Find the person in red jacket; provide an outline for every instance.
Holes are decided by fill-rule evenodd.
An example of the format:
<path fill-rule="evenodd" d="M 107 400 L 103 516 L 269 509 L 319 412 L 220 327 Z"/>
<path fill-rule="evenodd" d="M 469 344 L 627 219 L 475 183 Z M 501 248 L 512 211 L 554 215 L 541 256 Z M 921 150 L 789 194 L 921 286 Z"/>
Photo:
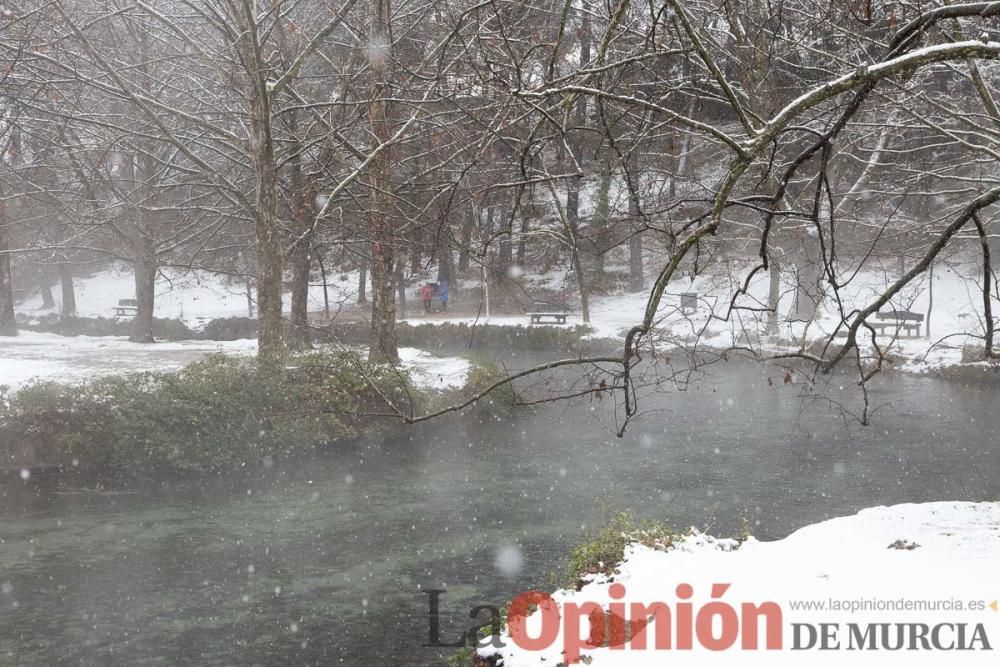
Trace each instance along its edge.
<path fill-rule="evenodd" d="M 431 287 L 428 283 L 426 283 L 420 287 L 419 292 L 420 297 L 423 302 L 425 314 L 431 314 L 431 309 L 433 297 L 433 291 Z"/>

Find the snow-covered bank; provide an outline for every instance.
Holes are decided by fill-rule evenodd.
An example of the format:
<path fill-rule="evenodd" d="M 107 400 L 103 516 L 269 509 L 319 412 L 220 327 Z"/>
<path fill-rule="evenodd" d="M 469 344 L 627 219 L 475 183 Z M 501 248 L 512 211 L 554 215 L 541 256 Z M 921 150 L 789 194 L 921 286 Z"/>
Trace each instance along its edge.
<path fill-rule="evenodd" d="M 17 336 L 0 338 L 0 384 L 15 389 L 33 380 L 48 380 L 73 383 L 84 381 L 100 375 L 150 371 L 172 371 L 210 354 L 253 355 L 257 350 L 256 340 L 217 341 L 184 341 L 149 344 L 133 343 L 124 338 L 112 337 L 64 336 L 53 334 L 24 331 Z M 444 389 L 464 386 L 470 365 L 468 360 L 457 357 L 436 357 L 416 348 L 402 348 L 399 353 L 404 367 L 411 371 L 414 382 L 419 388 Z"/>
<path fill-rule="evenodd" d="M 406 368 L 410 370 L 412 380 L 418 387 L 436 389 L 449 389 L 460 388 L 466 384 L 470 368 L 470 362 L 466 359 L 459 357 L 437 357 L 417 348 L 399 348 L 400 360 Z"/>
<path fill-rule="evenodd" d="M 916 650 L 871 650 L 864 641 L 852 651 L 849 624 L 891 623 L 894 642 L 897 624 L 951 625 L 940 630 L 936 643 L 958 642 L 956 624 L 967 623 L 962 641 L 970 643 L 978 623 L 993 649 L 1000 649 L 1000 617 L 996 603 L 1000 565 L 1000 503 L 937 502 L 873 508 L 803 528 L 784 539 L 772 542 L 723 540 L 695 532 L 659 549 L 632 544 L 612 575 L 593 575 L 580 591 L 561 590 L 551 594 L 557 610 L 542 601 L 522 625 L 528 638 L 546 637 L 546 647 L 522 649 L 506 629 L 501 639 L 505 647 L 480 649 L 481 657 L 501 658 L 503 667 L 549 667 L 565 663 L 564 649 L 579 647 L 582 662 L 591 666 L 714 665 L 980 665 L 995 664 L 995 651 L 982 650 L 982 643 L 970 651 L 936 650 L 930 637 L 927 650 L 918 638 Z M 655 624 L 648 629 L 648 648 L 580 646 L 579 637 L 589 638 L 587 614 L 595 608 L 583 607 L 582 618 L 572 614 L 588 602 L 641 623 L 652 615 L 648 609 L 632 615 L 630 603 L 649 604 L 662 601 L 674 614 L 660 630 Z M 721 615 L 704 627 L 698 620 L 711 602 L 722 602 L 740 614 L 744 604 L 775 603 L 780 609 L 776 636 L 761 631 L 759 649 L 743 649 L 739 640 L 727 648 L 707 649 L 709 628 L 720 638 Z M 808 649 L 809 631 L 802 626 L 796 639 L 792 623 L 818 627 L 819 623 L 837 624 L 839 648 L 819 651 L 820 638 Z M 680 620 L 681 600 L 693 604 L 694 632 Z M 672 648 L 655 649 L 655 636 L 662 631 L 672 636 Z M 781 640 L 781 649 L 765 650 L 765 637 Z M 695 633 L 691 649 L 682 649 L 682 635 Z M 692 586 L 693 596 L 677 588 L 685 584 Z"/>
<path fill-rule="evenodd" d="M 699 347 L 716 349 L 751 348 L 762 354 L 806 348 L 834 333 L 842 316 L 830 293 L 825 295 L 810 322 L 794 321 L 797 289 L 793 272 L 783 272 L 777 309 L 781 319 L 776 336 L 768 335 L 769 275 L 759 271 L 743 292 L 745 277 L 753 263 L 734 259 L 715 263 L 697 277 L 679 277 L 669 284 L 655 317 L 654 330 L 664 344 L 697 342 Z M 894 337 L 889 329 L 879 336 L 879 345 L 895 362 L 895 367 L 911 372 L 926 372 L 961 365 L 964 346 L 982 346 L 981 271 L 976 261 L 937 265 L 932 276 L 926 274 L 898 294 L 883 310 L 908 310 L 925 315 L 920 337 Z M 202 271 L 176 271 L 165 267 L 157 281 L 156 316 L 183 321 L 196 330 L 212 319 L 248 315 L 246 288 L 242 281 Z M 628 293 L 595 296 L 590 300 L 590 337 L 621 341 L 626 331 L 640 321 L 649 297 L 648 290 Z M 134 297 L 133 277 L 128 267 L 112 267 L 87 278 L 76 278 L 78 313 L 87 317 L 110 317 L 119 299 Z M 481 291 L 465 291 L 459 312 L 416 315 L 402 321 L 412 324 L 486 324 L 503 327 L 554 326 L 550 324 L 531 325 L 525 313 L 497 311 L 477 302 Z M 310 286 L 309 310 L 318 313 L 329 299 L 331 311 L 363 319 L 367 313 L 354 305 L 358 272 L 330 272 L 326 289 L 320 284 Z M 896 266 L 882 268 L 872 262 L 840 291 L 845 315 L 867 305 L 897 279 Z M 524 275 L 525 294 L 537 293 L 541 286 L 562 290 L 559 298 L 572 302 L 576 299 L 572 286 L 552 273 Z M 29 316 L 45 314 L 38 294 L 17 306 L 18 313 Z M 697 308 L 692 311 L 680 308 L 683 294 L 696 294 Z M 582 324 L 578 307 L 568 316 L 566 327 Z M 874 352 L 867 331 L 860 338 L 864 353 Z M 409 290 L 416 290 L 422 282 L 417 280 Z"/>
<path fill-rule="evenodd" d="M 132 343 L 125 338 L 114 337 L 64 336 L 55 334 L 23 331 L 18 336 L 0 338 L 0 383 L 15 389 L 34 379 L 59 381 L 68 383 L 84 381 L 100 375 L 148 371 L 172 371 L 212 353 L 223 353 L 235 355 L 248 355 L 256 353 L 256 340 L 240 340 L 223 342 L 207 341 L 184 341 L 149 344 Z"/>
<path fill-rule="evenodd" d="M 827 294 L 809 322 L 789 319 L 795 310 L 796 286 L 792 275 L 783 273 L 777 310 L 782 316 L 775 336 L 768 334 L 769 276 L 759 272 L 742 293 L 749 263 L 734 260 L 693 278 L 681 278 L 670 283 L 661 300 L 654 322 L 654 331 L 665 344 L 697 342 L 699 347 L 715 349 L 748 348 L 763 354 L 793 351 L 830 338 L 843 318 L 834 300 Z M 932 278 L 926 274 L 880 310 L 906 310 L 924 315 L 919 337 L 897 336 L 888 328 L 877 337 L 882 351 L 898 361 L 895 367 L 910 372 L 924 372 L 962 365 L 963 346 L 981 347 L 984 330 L 978 265 L 972 262 L 938 266 Z M 622 339 L 628 330 L 640 322 L 650 295 L 646 291 L 592 297 L 590 307 L 591 338 Z M 861 271 L 841 293 L 843 312 L 849 316 L 885 291 L 897 278 L 894 268 L 882 270 L 876 267 Z M 438 314 L 406 320 L 412 324 L 476 323 L 503 326 L 555 326 L 550 324 L 530 325 L 525 315 L 495 314 L 477 319 L 464 315 Z M 693 311 L 680 308 L 683 294 L 696 294 L 697 308 Z M 861 332 L 859 341 L 865 354 L 873 354 L 869 333 Z M 566 326 L 583 324 L 578 311 L 569 316 Z"/>

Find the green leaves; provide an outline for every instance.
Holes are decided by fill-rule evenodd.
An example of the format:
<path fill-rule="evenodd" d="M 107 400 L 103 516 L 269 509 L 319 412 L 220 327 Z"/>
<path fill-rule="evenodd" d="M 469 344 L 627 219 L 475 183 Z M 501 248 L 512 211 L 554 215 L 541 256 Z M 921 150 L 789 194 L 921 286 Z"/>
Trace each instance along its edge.
<path fill-rule="evenodd" d="M 368 364 L 357 354 L 345 352 L 315 352 L 271 360 L 267 363 L 216 355 L 192 364 L 175 373 L 145 373 L 101 378 L 88 384 L 70 386 L 53 383 L 31 384 L 0 404 L 0 455 L 15 445 L 32 448 L 34 460 L 48 464 L 79 465 L 134 475 L 162 471 L 208 473 L 261 464 L 264 459 L 293 456 L 360 433 L 363 428 L 381 426 L 364 415 L 381 411 L 383 396 L 397 401 L 409 389 L 407 376 L 389 366 Z"/>

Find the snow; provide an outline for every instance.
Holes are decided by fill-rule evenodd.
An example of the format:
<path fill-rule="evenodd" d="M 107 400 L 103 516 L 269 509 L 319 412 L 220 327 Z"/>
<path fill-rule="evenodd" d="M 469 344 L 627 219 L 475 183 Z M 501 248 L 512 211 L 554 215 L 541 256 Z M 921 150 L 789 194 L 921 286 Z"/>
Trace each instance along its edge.
<path fill-rule="evenodd" d="M 742 347 L 765 353 L 791 351 L 826 338 L 835 331 L 841 318 L 831 295 L 827 293 L 812 322 L 789 322 L 783 317 L 793 311 L 797 291 L 792 273 L 783 272 L 778 310 L 782 316 L 777 338 L 767 336 L 769 275 L 761 271 L 751 281 L 745 294 L 737 294 L 751 265 L 745 262 L 733 261 L 694 277 L 682 276 L 670 282 L 654 318 L 654 332 L 666 343 L 698 342 L 701 347 L 719 349 Z M 901 357 L 900 368 L 913 372 L 923 372 L 961 363 L 963 345 L 981 346 L 983 329 L 980 284 L 981 268 L 974 262 L 951 262 L 936 266 L 933 278 L 933 309 L 930 279 L 925 273 L 880 310 L 907 310 L 930 315 L 931 337 L 926 337 L 926 320 L 921 326 L 921 337 L 894 337 L 889 329 L 877 338 L 883 350 Z M 590 337 L 623 340 L 625 333 L 641 321 L 650 293 L 646 291 L 596 296 L 590 300 Z M 882 268 L 873 262 L 841 291 L 845 312 L 865 307 L 898 278 L 896 265 Z M 475 323 L 502 326 L 560 326 L 550 323 L 530 325 L 526 315 L 499 315 L 472 317 L 461 313 L 406 319 L 411 324 Z M 682 293 L 698 294 L 698 310 L 693 313 L 681 312 L 680 301 Z M 860 330 L 858 338 L 864 352 L 873 352 L 868 334 Z M 583 324 L 577 305 L 565 324 L 570 327 Z M 524 279 L 534 285 L 543 283 L 543 276 L 525 274 Z"/>
<path fill-rule="evenodd" d="M 204 341 L 186 341 L 150 344 L 131 343 L 126 338 L 80 336 L 70 337 L 47 333 L 21 331 L 18 336 L 0 338 L 0 384 L 16 389 L 32 380 L 46 380 L 72 383 L 81 382 L 102 374 L 120 374 L 144 371 L 172 371 L 209 354 L 219 352 L 236 355 L 250 355 L 256 353 L 256 341 L 242 340 L 224 342 Z"/>
<path fill-rule="evenodd" d="M 466 383 L 471 363 L 466 359 L 459 357 L 436 357 L 426 352 L 416 348 L 399 348 L 400 359 L 404 366 L 410 370 L 414 384 L 421 388 L 436 389 L 451 389 L 463 387 Z"/>
<path fill-rule="evenodd" d="M 733 647 L 713 652 L 702 647 L 696 631 L 692 650 L 653 650 L 652 629 L 648 649 L 581 648 L 581 656 L 593 667 L 635 667 L 649 665 L 874 665 L 995 665 L 992 651 L 969 651 L 957 656 L 932 650 L 904 651 L 845 650 L 848 643 L 847 623 L 893 623 L 968 623 L 969 636 L 975 624 L 982 623 L 994 650 L 1000 642 L 1000 613 L 988 606 L 998 597 L 996 573 L 1000 564 L 1000 503 L 938 502 L 869 508 L 852 516 L 836 518 L 803 528 L 781 540 L 771 542 L 723 540 L 693 531 L 669 547 L 652 548 L 633 543 L 612 575 L 593 575 L 580 591 L 561 590 L 552 594 L 562 617 L 556 639 L 549 648 L 529 651 L 519 648 L 506 630 L 501 638 L 504 648 L 482 647 L 479 654 L 502 656 L 504 667 L 551 667 L 565 662 L 562 652 L 567 637 L 565 619 L 568 605 L 594 602 L 607 611 L 613 601 L 619 604 L 665 602 L 677 614 L 679 583 L 692 585 L 694 616 L 714 598 L 741 610 L 744 603 L 776 602 L 781 608 L 782 650 L 743 650 L 738 640 Z M 814 624 L 839 623 L 841 650 L 789 650 L 793 642 L 791 623 Z M 528 637 L 540 637 L 542 614 L 540 608 L 526 618 Z M 816 601 L 827 609 L 793 609 L 793 602 Z M 966 607 L 960 610 L 940 607 L 938 601 L 957 601 Z M 855 610 L 834 610 L 831 600 L 855 605 Z M 712 585 L 732 584 L 721 596 Z M 587 620 L 582 620 L 580 636 L 588 637 Z M 936 605 L 931 607 L 905 609 L 906 604 Z M 904 606 L 900 609 L 879 609 L 879 605 Z M 624 595 L 612 588 L 612 583 L 624 587 Z"/>
<path fill-rule="evenodd" d="M 830 335 L 841 318 L 829 293 L 811 323 L 782 321 L 777 337 L 767 336 L 768 273 L 759 272 L 729 310 L 751 264 L 741 260 L 720 261 L 697 277 L 678 276 L 668 286 L 654 320 L 654 331 L 665 344 L 697 341 L 700 346 L 718 349 L 745 347 L 763 353 L 795 350 Z M 879 337 L 879 345 L 900 359 L 899 367 L 910 372 L 924 372 L 960 363 L 964 345 L 981 345 L 983 325 L 981 316 L 980 267 L 976 262 L 940 262 L 935 268 L 930 322 L 932 337 L 893 339 L 889 331 Z M 156 316 L 180 319 L 196 330 L 213 318 L 248 315 L 244 283 L 211 272 L 162 269 L 157 282 Z M 591 300 L 591 337 L 622 340 L 626 331 L 640 321 L 650 294 L 645 291 L 597 296 Z M 76 280 L 78 311 L 83 316 L 109 316 L 118 300 L 135 296 L 131 273 L 125 267 L 113 268 Z M 884 267 L 872 260 L 841 292 L 846 313 L 867 305 L 898 277 L 895 261 Z M 478 317 L 465 312 L 412 317 L 402 321 L 413 325 L 453 323 L 504 326 L 559 326 L 552 324 L 530 325 L 525 314 L 492 313 L 487 317 L 485 308 Z M 912 310 L 927 315 L 931 302 L 930 277 L 925 273 L 882 309 Z M 357 284 L 357 272 L 330 272 L 327 291 L 333 313 L 353 305 Z M 792 272 L 783 272 L 778 310 L 784 317 L 794 309 L 796 286 Z M 555 270 L 544 274 L 527 272 L 520 278 L 534 290 L 555 283 L 565 287 L 565 273 Z M 681 293 L 696 292 L 700 305 L 695 313 L 683 313 L 680 308 Z M 310 311 L 321 311 L 325 304 L 322 284 L 310 286 Z M 19 305 L 18 311 L 28 314 L 42 314 L 40 294 Z M 578 305 L 563 327 L 583 324 Z M 873 351 L 866 332 L 859 339 L 866 354 Z M 434 380 L 433 384 L 448 386 L 458 380 Z M 439 378 L 454 374 L 446 367 L 445 372 L 433 371 Z M 416 290 L 422 281 L 417 280 L 411 290 Z"/>
<path fill-rule="evenodd" d="M 46 380 L 72 383 L 85 381 L 98 375 L 150 371 L 173 371 L 213 353 L 246 356 L 256 355 L 257 340 L 164 342 L 151 344 L 131 343 L 126 338 L 80 336 L 70 337 L 54 334 L 23 331 L 18 336 L 0 338 L 0 384 L 16 389 L 33 380 Z M 455 357 L 436 357 L 416 348 L 401 348 L 400 354 L 404 367 L 411 371 L 415 386 L 426 389 L 446 389 L 464 386 L 470 365 L 467 359 Z"/>
<path fill-rule="evenodd" d="M 163 267 L 157 276 L 154 306 L 154 314 L 157 318 L 182 320 L 189 328 L 198 329 L 215 318 L 247 317 L 249 313 L 245 282 L 225 275 L 199 270 L 181 270 Z M 88 277 L 74 279 L 78 315 L 84 317 L 112 317 L 119 299 L 135 299 L 135 285 L 131 268 L 123 265 L 109 268 Z M 331 272 L 327 277 L 327 290 L 332 311 L 344 303 L 353 301 L 358 286 L 358 273 L 354 272 Z M 52 285 L 55 307 L 48 309 L 43 308 L 41 295 L 36 293 L 17 306 L 17 312 L 35 316 L 50 312 L 59 312 L 61 297 L 58 285 Z M 323 284 L 310 284 L 308 306 L 311 311 L 322 311 L 325 306 Z M 286 313 L 290 307 L 290 293 L 284 295 Z"/>
<path fill-rule="evenodd" d="M 148 371 L 172 371 L 212 353 L 251 355 L 256 354 L 256 340 L 242 340 L 226 342 L 184 341 L 149 345 L 133 343 L 124 338 L 79 336 L 71 337 L 23 331 L 17 337 L 0 339 L 0 383 L 15 389 L 34 379 L 77 382 L 102 374 Z M 246 285 L 223 275 L 204 271 L 163 268 L 159 273 L 156 286 L 155 316 L 167 319 L 179 319 L 195 330 L 214 318 L 247 317 Z M 119 299 L 134 298 L 135 292 L 131 268 L 114 267 L 74 281 L 78 315 L 85 317 L 110 317 Z M 470 366 L 468 360 L 457 357 L 436 357 L 416 348 L 404 348 L 399 351 L 404 366 L 411 371 L 415 385 L 425 389 L 450 389 L 463 386 Z M 359 275 L 355 271 L 329 273 L 327 289 L 332 311 L 355 299 Z M 51 311 L 58 312 L 60 301 L 58 286 L 53 286 L 56 303 L 53 309 L 43 309 L 41 295 L 36 294 L 17 306 L 18 312 L 36 316 Z M 315 312 L 325 307 L 323 285 L 310 285 L 309 308 Z M 287 312 L 291 296 L 285 294 Z"/>
<path fill-rule="evenodd" d="M 157 277 L 154 310 L 155 317 L 170 319 L 180 319 L 191 325 L 197 325 L 203 318 L 232 317 L 245 317 L 248 313 L 245 285 L 237 282 L 231 282 L 223 276 L 201 271 L 181 272 L 164 268 Z M 122 266 L 102 271 L 90 277 L 75 279 L 77 314 L 84 317 L 111 317 L 119 299 L 135 299 L 135 285 L 131 268 Z M 17 311 L 32 314 L 41 314 L 49 311 L 42 306 L 41 294 L 36 294 L 18 306 Z M 61 295 L 57 286 L 53 286 L 53 294 L 56 302 L 55 313 L 61 305 Z"/>
<path fill-rule="evenodd" d="M 757 346 L 766 335 L 769 276 L 761 271 L 750 283 L 747 293 L 736 298 L 736 307 L 730 312 L 730 305 L 744 278 L 747 266 L 735 265 L 727 272 L 717 272 L 672 282 L 665 293 L 656 317 L 656 327 L 668 338 L 685 339 L 697 336 L 703 345 L 720 348 L 741 345 Z M 976 315 L 981 298 L 971 277 L 979 269 L 972 265 L 939 267 L 934 274 L 933 307 L 931 314 L 932 338 L 900 338 L 894 342 L 895 350 L 913 358 L 934 349 L 932 356 L 959 358 L 961 346 L 973 340 L 982 327 Z M 592 322 L 598 336 L 613 333 L 618 336 L 639 319 L 646 306 L 648 294 L 644 292 L 597 300 L 592 308 Z M 834 332 L 841 318 L 832 299 L 828 294 L 811 323 L 782 321 L 779 328 L 779 337 L 787 341 L 810 342 L 824 338 Z M 875 268 L 861 272 L 841 294 L 846 312 L 866 306 L 896 279 L 894 271 Z M 882 309 L 910 310 L 927 315 L 930 303 L 929 280 L 925 275 Z M 777 311 L 784 315 L 793 311 L 796 291 L 793 276 L 786 272 L 782 274 L 781 296 Z M 699 307 L 696 313 L 687 316 L 679 310 L 680 294 L 686 292 L 698 293 Z M 888 332 L 878 340 L 885 346 L 892 337 Z"/>

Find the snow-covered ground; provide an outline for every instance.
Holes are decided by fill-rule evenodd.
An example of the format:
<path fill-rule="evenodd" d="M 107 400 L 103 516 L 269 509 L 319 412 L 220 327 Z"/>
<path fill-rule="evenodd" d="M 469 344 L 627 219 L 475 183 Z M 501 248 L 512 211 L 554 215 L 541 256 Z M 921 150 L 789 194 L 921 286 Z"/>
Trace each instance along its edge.
<path fill-rule="evenodd" d="M 245 282 L 219 274 L 197 270 L 185 271 L 163 268 L 157 277 L 154 310 L 155 317 L 181 320 L 195 330 L 214 318 L 247 317 L 249 312 Z M 118 300 L 135 298 L 134 278 L 130 267 L 123 266 L 107 269 L 88 277 L 74 279 L 78 315 L 85 317 L 112 317 Z M 345 273 L 330 273 L 325 297 L 322 284 L 311 284 L 309 294 L 309 309 L 315 311 L 323 310 L 328 296 L 331 309 L 336 310 L 341 303 L 353 302 L 358 283 L 357 271 Z M 50 309 L 43 308 L 41 295 L 36 293 L 17 306 L 17 312 L 29 315 L 40 315 L 50 312 L 58 312 L 61 305 L 61 295 L 57 284 L 52 289 L 56 305 Z M 285 310 L 290 308 L 290 295 L 285 294 Z"/>
<path fill-rule="evenodd" d="M 188 363 L 215 352 L 239 355 L 247 355 L 256 353 L 256 340 L 241 340 L 225 342 L 203 341 L 189 341 L 149 344 L 130 343 L 126 338 L 113 337 L 63 336 L 54 334 L 23 331 L 17 336 L 0 338 L 0 384 L 15 389 L 34 379 L 51 380 L 70 383 L 79 382 L 104 374 L 119 374 L 151 370 L 176 370 Z"/>
<path fill-rule="evenodd" d="M 157 370 L 176 370 L 185 364 L 216 352 L 241 355 L 256 354 L 256 340 L 241 340 L 228 342 L 184 341 L 147 345 L 131 343 L 124 338 L 112 337 L 63 336 L 23 331 L 18 337 L 0 340 L 0 384 L 16 388 L 33 379 L 57 380 L 77 382 L 102 374 Z M 196 329 L 215 318 L 248 316 L 246 285 L 222 275 L 201 271 L 177 271 L 165 267 L 158 276 L 155 306 L 156 317 L 182 320 L 190 327 Z M 131 270 L 126 267 L 113 267 L 89 277 L 75 279 L 77 313 L 85 317 L 111 317 L 119 299 L 134 298 L 135 290 Z M 400 350 L 402 362 L 412 373 L 415 383 L 424 388 L 446 389 L 464 386 L 470 363 L 459 357 L 436 357 L 417 349 L 405 348 Z M 326 297 L 322 285 L 310 286 L 310 310 L 322 310 L 328 296 L 332 310 L 344 303 L 353 303 L 358 281 L 357 272 L 329 273 Z M 30 315 L 58 312 L 60 292 L 54 287 L 55 308 L 43 309 L 41 295 L 36 294 L 17 306 L 18 312 Z"/>
<path fill-rule="evenodd" d="M 409 369 L 414 383 L 419 387 L 437 389 L 449 389 L 460 388 L 466 384 L 470 367 L 470 363 L 467 359 L 459 357 L 437 357 L 417 348 L 399 348 L 400 361 Z"/>
<path fill-rule="evenodd" d="M 670 283 L 657 312 L 655 328 L 668 341 L 697 341 L 703 346 L 717 348 L 748 346 L 763 351 L 785 350 L 823 338 L 833 332 L 841 318 L 831 297 L 824 300 L 812 322 L 787 322 L 783 316 L 777 341 L 766 337 L 769 275 L 759 272 L 730 311 L 733 296 L 741 289 L 749 264 L 735 261 L 726 264 L 720 263 L 693 279 L 682 277 Z M 882 309 L 911 310 L 929 316 L 931 336 L 926 336 L 927 322 L 922 325 L 920 338 L 899 337 L 896 341 L 889 330 L 879 337 L 880 345 L 905 359 L 901 367 L 912 372 L 959 364 L 963 345 L 979 345 L 983 330 L 979 267 L 975 262 L 953 263 L 936 266 L 932 283 L 926 274 Z M 157 282 L 156 316 L 180 319 L 195 329 L 215 318 L 248 315 L 245 284 L 220 275 L 199 271 L 180 272 L 164 268 Z M 122 266 L 76 280 L 78 311 L 83 316 L 110 316 L 117 301 L 135 295 L 131 272 Z M 593 297 L 590 322 L 594 337 L 619 339 L 642 318 L 649 294 L 645 291 Z M 895 265 L 881 269 L 874 265 L 859 273 L 842 292 L 845 313 L 865 306 L 897 278 Z M 524 314 L 495 313 L 470 316 L 466 307 L 462 312 L 411 317 L 405 321 L 411 324 L 440 323 L 490 324 L 500 326 L 530 326 Z M 326 291 L 332 312 L 353 304 L 357 286 L 357 273 L 330 272 Z M 783 273 L 778 311 L 784 316 L 794 310 L 796 291 L 791 272 Z M 565 284 L 565 276 L 557 271 L 544 275 L 523 275 L 527 285 Z M 322 310 L 326 302 L 322 285 L 310 286 L 310 310 Z M 28 315 L 45 313 L 37 294 L 18 306 L 18 311 Z M 681 312 L 680 301 L 683 293 L 697 293 L 698 309 L 693 313 Z M 568 317 L 567 327 L 582 323 L 578 311 Z M 410 290 L 414 295 L 422 281 L 416 281 Z M 865 333 L 861 343 L 871 346 Z"/>
<path fill-rule="evenodd" d="M 54 334 L 23 331 L 17 337 L 0 338 L 0 384 L 16 389 L 35 379 L 72 383 L 85 381 L 96 376 L 144 371 L 172 371 L 212 353 L 224 353 L 234 355 L 255 355 L 257 350 L 256 340 L 240 340 L 223 342 L 205 341 L 188 341 L 148 344 L 133 343 L 124 338 L 113 337 L 63 336 Z M 415 384 L 422 388 L 445 389 L 463 386 L 469 370 L 469 360 L 455 357 L 436 357 L 416 348 L 402 348 L 400 354 L 404 367 L 411 371 Z"/>
<path fill-rule="evenodd" d="M 827 337 L 834 332 L 841 318 L 832 297 L 825 299 L 810 322 L 788 322 L 784 316 L 777 335 L 782 344 L 767 337 L 768 274 L 762 272 L 755 276 L 745 293 L 736 298 L 735 308 L 729 309 L 734 296 L 742 286 L 748 265 L 734 262 L 727 272 L 720 267 L 692 279 L 681 278 L 670 283 L 656 313 L 655 328 L 659 335 L 668 340 L 689 342 L 698 339 L 700 345 L 714 348 L 751 347 L 760 351 L 786 350 Z M 931 336 L 927 336 L 927 320 L 920 327 L 920 337 L 895 336 L 888 329 L 878 337 L 880 346 L 905 358 L 902 368 L 912 371 L 922 371 L 960 363 L 963 345 L 981 345 L 983 329 L 979 266 L 973 263 L 937 266 L 933 278 L 933 290 L 927 274 L 906 289 L 881 310 L 908 310 L 929 316 Z M 590 321 L 593 337 L 621 339 L 629 328 L 640 322 L 649 298 L 648 291 L 594 297 L 591 302 Z M 884 270 L 869 269 L 859 273 L 841 293 L 845 312 L 865 307 L 898 277 L 893 266 Z M 411 323 L 474 323 L 507 326 L 557 326 L 551 324 L 529 325 L 527 316 L 504 314 L 478 317 L 436 314 L 430 317 L 417 317 L 406 320 Z M 778 312 L 785 316 L 794 309 L 796 291 L 792 276 L 787 272 L 783 275 Z M 680 304 L 683 293 L 697 293 L 698 309 L 693 313 L 682 312 Z M 577 311 L 568 317 L 567 326 L 583 324 Z M 866 348 L 871 346 L 867 333 L 861 332 L 859 339 Z"/>
<path fill-rule="evenodd" d="M 503 667 L 551 667 L 567 662 L 562 651 L 579 647 L 581 662 L 596 667 L 625 667 L 673 665 L 868 665 L 909 667 L 913 665 L 995 665 L 1000 641 L 1000 618 L 996 600 L 1000 595 L 1000 503 L 937 502 L 873 508 L 806 527 L 777 542 L 723 540 L 694 532 L 670 546 L 648 547 L 633 543 L 612 575 L 592 575 L 580 591 L 560 590 L 551 595 L 555 608 L 543 600 L 521 625 L 526 637 L 550 646 L 526 650 L 506 630 L 502 636 L 503 648 L 488 647 L 479 654 L 501 656 Z M 580 646 L 578 639 L 590 640 L 587 603 L 596 603 L 600 620 L 607 611 L 640 623 L 652 613 L 641 609 L 632 614 L 632 603 L 648 604 L 662 601 L 673 614 L 659 618 L 647 632 L 647 648 Z M 851 622 L 864 631 L 870 623 L 929 625 L 924 633 L 931 649 L 917 639 L 917 650 L 872 650 L 851 636 Z M 748 635 L 744 603 L 759 605 L 774 602 L 781 613 L 773 622 L 761 616 L 757 650 L 741 648 Z M 979 623 L 993 652 L 976 643 L 972 651 L 934 650 L 933 628 L 940 625 L 936 644 L 958 642 L 956 624 L 965 623 L 964 642 L 971 643 Z M 818 632 L 820 623 L 839 624 L 830 630 L 840 648 L 819 651 L 820 635 L 802 626 L 796 639 L 794 624 L 805 624 Z M 665 619 L 664 628 L 673 641 L 670 649 L 655 650 L 656 624 Z M 681 602 L 691 602 L 692 622 L 683 622 Z M 725 627 L 737 628 L 737 639 L 710 643 L 725 636 Z M 682 635 L 692 635 L 691 650 L 682 648 Z M 765 650 L 768 641 L 780 640 L 781 650 Z M 719 602 L 736 612 L 727 621 Z M 874 630 L 876 643 L 883 642 L 880 626 Z M 895 644 L 897 627 L 891 624 L 890 641 Z M 907 645 L 914 629 L 904 627 Z M 694 591 L 677 590 L 685 583 Z"/>

